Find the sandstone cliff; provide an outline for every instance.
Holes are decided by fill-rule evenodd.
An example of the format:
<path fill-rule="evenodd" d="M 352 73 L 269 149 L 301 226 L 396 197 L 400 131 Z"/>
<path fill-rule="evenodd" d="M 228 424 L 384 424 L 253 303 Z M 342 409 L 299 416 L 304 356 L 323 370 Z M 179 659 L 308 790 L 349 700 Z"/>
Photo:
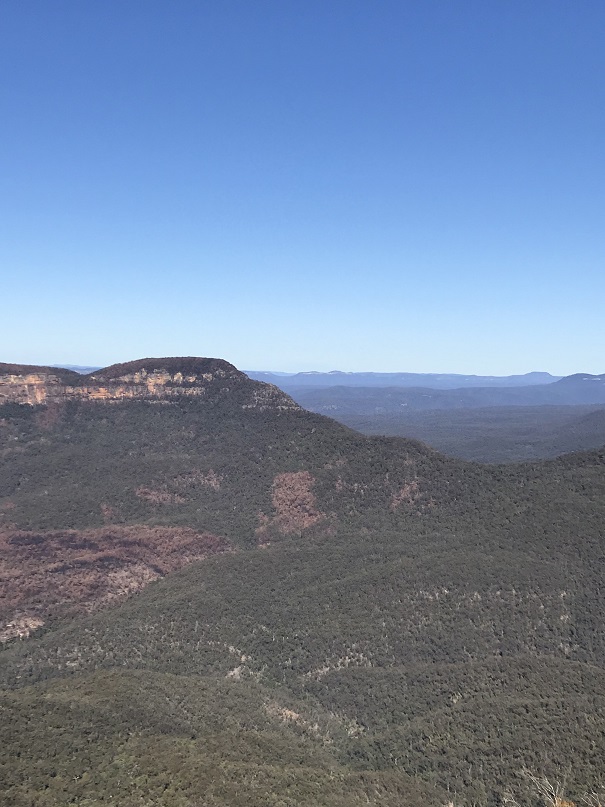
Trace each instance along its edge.
<path fill-rule="evenodd" d="M 66 402 L 70 400 L 117 401 L 128 399 L 144 399 L 164 401 L 186 397 L 220 398 L 238 392 L 242 409 L 296 410 L 300 408 L 291 398 L 274 386 L 251 380 L 231 364 L 221 359 L 190 357 L 177 358 L 149 358 L 111 366 L 86 375 L 56 368 L 0 363 L 0 403 L 13 403 L 35 405 Z"/>

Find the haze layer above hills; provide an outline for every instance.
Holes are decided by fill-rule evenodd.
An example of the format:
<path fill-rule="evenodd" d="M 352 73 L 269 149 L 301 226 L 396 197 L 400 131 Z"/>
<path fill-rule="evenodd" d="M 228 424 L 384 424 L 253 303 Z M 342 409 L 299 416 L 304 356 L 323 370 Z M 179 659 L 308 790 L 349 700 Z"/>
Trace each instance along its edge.
<path fill-rule="evenodd" d="M 342 386 L 328 385 L 319 387 L 291 385 L 287 380 L 279 380 L 279 386 L 307 408 L 328 413 L 349 413 L 362 414 L 399 411 L 404 407 L 419 410 L 478 408 L 493 406 L 578 405 L 605 404 L 605 375 L 575 374 L 550 383 L 516 386 L 473 386 L 442 389 L 428 387 L 407 387 L 395 385 L 383 387 L 355 385 Z"/>
<path fill-rule="evenodd" d="M 325 372 L 275 373 L 264 371 L 245 371 L 249 377 L 285 388 L 313 387 L 320 388 L 337 386 L 366 387 L 419 387 L 435 389 L 455 389 L 467 387 L 507 387 L 539 385 L 554 382 L 562 378 L 545 372 L 531 372 L 526 374 L 506 376 L 487 376 L 456 374 L 398 372 L 397 373 L 361 372 L 345 372 L 339 371 Z"/>
<path fill-rule="evenodd" d="M 172 807 L 207 805 L 438 805 L 452 799 L 490 805 L 523 786 L 517 775 L 523 765 L 555 777 L 567 770 L 570 798 L 598 786 L 605 749 L 605 651 L 601 592 L 605 559 L 605 455 L 594 450 L 542 463 L 489 467 L 447 458 L 421 444 L 401 438 L 366 437 L 318 414 L 307 413 L 276 388 L 249 379 L 230 364 L 214 359 L 146 359 L 81 376 L 49 369 L 0 365 L 0 508 L 4 549 L 1 573 L 5 646 L 0 654 L 3 718 L 0 734 L 0 779 L 5 800 L 17 807 L 149 803 Z M 24 572 L 36 569 L 35 585 L 24 586 Z"/>

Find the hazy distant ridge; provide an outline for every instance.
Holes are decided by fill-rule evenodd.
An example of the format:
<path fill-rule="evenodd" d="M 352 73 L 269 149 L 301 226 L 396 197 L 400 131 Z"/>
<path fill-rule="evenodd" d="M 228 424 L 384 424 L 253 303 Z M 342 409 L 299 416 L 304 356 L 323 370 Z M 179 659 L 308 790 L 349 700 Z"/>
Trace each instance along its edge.
<path fill-rule="evenodd" d="M 554 376 L 546 372 L 532 372 L 520 375 L 502 376 L 487 376 L 456 374 L 424 373 L 414 373 L 344 372 L 340 371 L 322 372 L 303 372 L 291 374 L 265 371 L 245 371 L 250 378 L 284 387 L 332 387 L 336 386 L 359 387 L 419 387 L 437 389 L 452 389 L 472 387 L 511 387 L 549 384 L 560 380 L 561 376 Z"/>
<path fill-rule="evenodd" d="M 508 406 L 583 405 L 605 405 L 605 375 L 575 374 L 551 383 L 521 386 L 491 387 L 487 386 L 450 389 L 440 389 L 425 387 L 406 388 L 393 385 L 388 387 L 339 386 L 316 388 L 281 383 L 277 384 L 306 409 L 335 417 L 345 413 L 358 415 L 379 414 L 408 410 L 441 410 Z"/>

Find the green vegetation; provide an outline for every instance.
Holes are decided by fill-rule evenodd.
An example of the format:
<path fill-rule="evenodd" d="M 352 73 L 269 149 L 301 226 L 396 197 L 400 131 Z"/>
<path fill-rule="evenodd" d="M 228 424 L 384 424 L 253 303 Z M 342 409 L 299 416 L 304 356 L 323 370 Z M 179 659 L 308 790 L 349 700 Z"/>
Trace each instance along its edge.
<path fill-rule="evenodd" d="M 0 506 L 5 529 L 80 529 L 105 523 L 188 526 L 227 537 L 242 550 L 195 563 L 153 584 L 118 606 L 75 619 L 51 622 L 27 640 L 10 641 L 0 653 L 3 719 L 0 728 L 0 781 L 5 803 L 22 807 L 117 804 L 180 807 L 243 805 L 378 805 L 497 804 L 525 766 L 553 778 L 566 773 L 569 799 L 598 787 L 605 753 L 605 645 L 602 585 L 605 556 L 605 452 L 593 451 L 541 463 L 488 467 L 447 459 L 422 445 L 398 438 L 367 438 L 323 417 L 303 412 L 242 410 L 237 392 L 227 401 L 72 403 L 57 408 L 5 406 L 0 417 Z"/>
<path fill-rule="evenodd" d="M 302 707 L 278 691 L 267 692 L 254 683 L 221 681 L 150 673 L 114 671 L 84 676 L 77 679 L 2 697 L 3 720 L 0 736 L 5 753 L 0 771 L 4 783 L 4 798 L 12 805 L 101 804 L 111 801 L 125 807 L 143 804 L 177 805 L 279 805 L 283 804 L 362 805 L 379 793 L 382 804 L 395 805 L 408 803 L 411 795 L 422 801 L 433 793 L 404 774 L 379 775 L 353 771 L 341 764 L 332 748 L 332 736 L 344 731 L 336 719 L 317 710 L 316 722 L 305 724 L 296 710 Z M 27 741 L 15 740 L 16 727 L 27 732 Z"/>
<path fill-rule="evenodd" d="M 0 432 L 1 493 L 7 523 L 23 529 L 77 528 L 103 525 L 110 507 L 114 522 L 185 525 L 227 535 L 240 545 L 254 545 L 259 513 L 272 513 L 271 489 L 276 475 L 307 470 L 313 474 L 313 493 L 327 524 L 334 512 L 338 523 L 388 518 L 391 498 L 406 482 L 417 481 L 426 503 L 433 497 L 453 501 L 469 484 L 479 491 L 481 475 L 471 469 L 463 473 L 464 465 L 449 462 L 425 447 L 402 440 L 370 440 L 323 417 L 300 411 L 287 412 L 242 410 L 241 401 L 247 399 L 235 393 L 229 401 L 182 400 L 174 404 L 139 401 L 101 405 L 71 402 L 55 409 L 52 420 L 45 408 L 7 405 Z M 203 481 L 211 471 L 220 484 L 212 486 Z"/>
<path fill-rule="evenodd" d="M 440 410 L 425 411 L 411 410 L 398 413 L 340 414 L 337 410 L 333 416 L 340 422 L 367 435 L 390 435 L 417 439 L 448 455 L 478 462 L 500 463 L 528 461 L 555 457 L 565 453 L 599 447 L 605 444 L 605 409 L 591 406 L 516 406 L 481 409 Z"/>

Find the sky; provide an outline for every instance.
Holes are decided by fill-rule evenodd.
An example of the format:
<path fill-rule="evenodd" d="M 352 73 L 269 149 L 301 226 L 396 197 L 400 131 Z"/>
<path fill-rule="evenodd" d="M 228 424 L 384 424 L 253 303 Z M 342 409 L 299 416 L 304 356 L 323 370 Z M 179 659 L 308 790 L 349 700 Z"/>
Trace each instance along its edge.
<path fill-rule="evenodd" d="M 2 0 L 0 10 L 0 361 L 21 363 L 103 365 L 149 356 L 219 356 L 243 369 L 444 372 L 507 374 L 543 370 L 559 375 L 605 371 L 605 2 L 597 0 L 230 0 Z"/>

